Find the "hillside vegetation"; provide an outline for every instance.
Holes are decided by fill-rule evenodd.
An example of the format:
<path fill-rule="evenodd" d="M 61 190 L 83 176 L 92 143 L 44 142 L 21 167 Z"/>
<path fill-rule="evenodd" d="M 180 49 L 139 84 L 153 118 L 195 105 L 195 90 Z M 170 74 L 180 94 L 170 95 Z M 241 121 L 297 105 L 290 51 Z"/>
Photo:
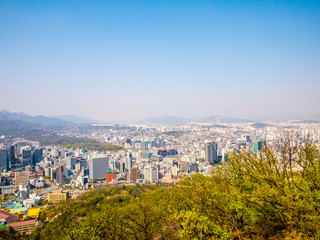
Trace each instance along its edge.
<path fill-rule="evenodd" d="M 64 147 L 69 148 L 85 148 L 90 150 L 103 152 L 106 151 L 119 151 L 125 149 L 121 146 L 115 145 L 108 143 L 89 142 L 78 142 L 80 143 L 67 144 L 63 145 Z"/>
<path fill-rule="evenodd" d="M 31 235 L 25 238 L 32 239 L 320 239 L 320 168 L 319 151 L 312 144 L 297 148 L 282 147 L 280 156 L 276 157 L 271 149 L 265 149 L 262 155 L 256 156 L 249 153 L 232 154 L 226 164 L 219 166 L 211 176 L 196 174 L 191 178 L 187 178 L 177 186 L 108 186 L 90 191 L 76 199 L 61 203 L 42 212 L 40 219 L 41 225 Z"/>

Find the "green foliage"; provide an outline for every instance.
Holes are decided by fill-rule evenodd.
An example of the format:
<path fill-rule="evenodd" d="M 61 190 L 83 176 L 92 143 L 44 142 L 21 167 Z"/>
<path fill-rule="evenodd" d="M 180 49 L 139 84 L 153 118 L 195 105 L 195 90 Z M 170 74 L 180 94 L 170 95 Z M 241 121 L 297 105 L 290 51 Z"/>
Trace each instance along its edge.
<path fill-rule="evenodd" d="M 66 136 L 55 136 L 49 135 L 51 136 L 41 136 L 39 139 L 41 145 L 52 145 L 50 144 L 57 145 L 76 144 L 81 144 L 79 143 L 85 144 L 83 143 L 90 144 L 97 143 L 97 141 L 93 139 L 85 138 L 78 138 Z"/>
<path fill-rule="evenodd" d="M 20 234 L 17 232 L 13 230 L 15 229 L 5 226 L 0 226 L 0 240 L 13 240 L 22 239 L 20 240 L 24 239 L 25 235 Z"/>
<path fill-rule="evenodd" d="M 39 141 L 41 145 L 62 145 L 67 144 L 88 143 L 97 143 L 97 141 L 93 139 L 87 138 L 79 138 L 67 136 L 61 136 L 57 135 L 51 130 L 35 128 L 3 128 L 5 129 L 0 129 L 0 131 L 1 135 L 5 135 L 10 136 L 13 138 L 18 137 L 22 137 L 29 140 Z"/>
<path fill-rule="evenodd" d="M 30 235 L 30 239 L 320 239 L 320 166 L 319 151 L 313 145 L 307 145 L 299 148 L 285 147 L 276 151 L 272 149 L 267 149 L 259 156 L 244 152 L 240 154 L 230 154 L 230 159 L 225 165 L 217 166 L 211 177 L 197 174 L 183 180 L 178 186 L 108 186 L 89 191 L 77 199 L 59 203 L 55 207 L 46 209 L 40 216 L 41 226 Z"/>
<path fill-rule="evenodd" d="M 104 151 L 119 151 L 123 149 L 123 147 L 107 143 L 88 142 L 87 142 L 76 142 L 78 143 L 73 143 L 65 144 L 64 147 L 69 148 L 85 148 L 90 150 L 103 152 Z"/>
<path fill-rule="evenodd" d="M 167 131 L 169 132 L 165 132 L 161 133 L 169 136 L 173 136 L 177 138 L 185 134 L 183 131 Z"/>
<path fill-rule="evenodd" d="M 43 129 L 35 128 L 31 128 L 25 127 L 27 128 L 6 127 L 1 127 L 0 125 L 0 134 L 3 135 L 10 136 L 13 138 L 23 137 L 27 139 L 33 140 L 37 140 L 37 139 L 45 134 L 49 134 L 49 131 Z M 1 126 L 1 122 L 0 124 Z"/>

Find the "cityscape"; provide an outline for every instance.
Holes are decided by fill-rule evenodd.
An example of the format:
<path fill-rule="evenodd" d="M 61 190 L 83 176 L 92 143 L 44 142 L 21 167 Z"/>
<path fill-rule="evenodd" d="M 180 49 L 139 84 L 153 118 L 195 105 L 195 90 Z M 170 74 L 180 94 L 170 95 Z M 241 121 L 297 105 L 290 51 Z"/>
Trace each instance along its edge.
<path fill-rule="evenodd" d="M 320 239 L 320 5 L 318 1 L 207 1 L 155 1 L 116 1 L 112 0 L 100 1 L 10 1 L 0 0 L 0 240 L 29 240 L 128 239 L 132 240 L 231 239 L 271 239 Z"/>
<path fill-rule="evenodd" d="M 243 151 L 258 154 L 265 147 L 286 145 L 287 141 L 296 146 L 309 142 L 320 148 L 320 123 L 316 121 L 293 121 L 275 122 L 271 121 L 266 123 L 243 122 L 235 123 L 213 123 L 163 124 L 113 125 L 93 124 L 85 126 L 74 125 L 57 130 L 53 130 L 45 136 L 51 136 L 54 143 L 56 137 L 72 139 L 73 143 L 61 144 L 51 143 L 43 144 L 40 136 L 38 141 L 20 137 L 16 138 L 6 135 L 1 136 L 0 162 L 1 174 L 0 194 L 4 200 L 3 205 L 10 213 L 7 218 L 11 215 L 18 214 L 15 222 L 7 224 L 20 231 L 29 231 L 35 227 L 37 218 L 43 206 L 50 203 L 71 198 L 76 198 L 90 189 L 110 185 L 176 184 L 185 178 L 197 173 L 209 175 L 218 167 L 228 161 L 228 157 L 231 153 Z M 103 150 L 95 150 L 99 145 L 108 147 Z M 293 166 L 294 170 L 299 172 L 299 164 Z M 17 222 L 22 219 L 33 219 L 19 222 Z M 87 141 L 83 143 L 83 139 L 92 141 Z M 111 145 L 115 147 L 108 150 Z M 281 155 L 280 151 L 275 153 Z"/>

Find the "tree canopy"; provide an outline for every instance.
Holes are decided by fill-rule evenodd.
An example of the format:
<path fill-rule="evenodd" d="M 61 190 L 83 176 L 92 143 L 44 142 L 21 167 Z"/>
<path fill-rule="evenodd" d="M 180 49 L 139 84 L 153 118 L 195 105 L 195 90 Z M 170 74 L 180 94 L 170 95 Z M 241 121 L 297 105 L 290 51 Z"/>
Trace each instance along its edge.
<path fill-rule="evenodd" d="M 76 199 L 58 203 L 55 207 L 49 208 L 40 214 L 40 224 L 27 239 L 320 239 L 320 167 L 319 150 L 313 145 L 307 144 L 300 147 L 291 147 L 287 145 L 278 149 L 265 149 L 257 155 L 244 151 L 240 153 L 230 154 L 229 161 L 222 165 L 216 167 L 210 176 L 197 174 L 185 179 L 178 185 L 159 186 L 155 185 L 131 186 L 108 186 L 89 191 Z"/>

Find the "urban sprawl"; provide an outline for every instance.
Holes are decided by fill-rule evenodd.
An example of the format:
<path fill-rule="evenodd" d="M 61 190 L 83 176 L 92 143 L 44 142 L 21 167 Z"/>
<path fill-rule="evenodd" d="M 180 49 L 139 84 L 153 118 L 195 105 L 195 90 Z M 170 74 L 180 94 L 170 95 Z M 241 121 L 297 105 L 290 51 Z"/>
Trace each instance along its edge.
<path fill-rule="evenodd" d="M 17 231 L 28 232 L 38 224 L 37 219 L 42 209 L 60 200 L 75 198 L 90 189 L 109 184 L 127 184 L 131 185 L 152 184 L 176 184 L 182 179 L 196 173 L 208 175 L 214 171 L 216 166 L 228 161 L 229 154 L 244 151 L 257 155 L 265 147 L 280 146 L 288 142 L 297 145 L 307 142 L 320 146 L 320 124 L 307 122 L 287 121 L 285 122 L 249 123 L 205 124 L 163 125 L 115 125 L 111 126 L 95 125 L 85 128 L 75 127 L 51 133 L 56 136 L 77 139 L 91 139 L 100 144 L 116 147 L 109 150 L 88 148 L 85 144 L 54 144 L 44 145 L 38 141 L 25 138 L 14 138 L 5 135 L 1 136 L 0 155 L 0 171 L 1 175 L 0 190 L 1 199 L 0 222 L 2 226 L 8 225 Z M 298 166 L 293 166 L 297 170 Z"/>

